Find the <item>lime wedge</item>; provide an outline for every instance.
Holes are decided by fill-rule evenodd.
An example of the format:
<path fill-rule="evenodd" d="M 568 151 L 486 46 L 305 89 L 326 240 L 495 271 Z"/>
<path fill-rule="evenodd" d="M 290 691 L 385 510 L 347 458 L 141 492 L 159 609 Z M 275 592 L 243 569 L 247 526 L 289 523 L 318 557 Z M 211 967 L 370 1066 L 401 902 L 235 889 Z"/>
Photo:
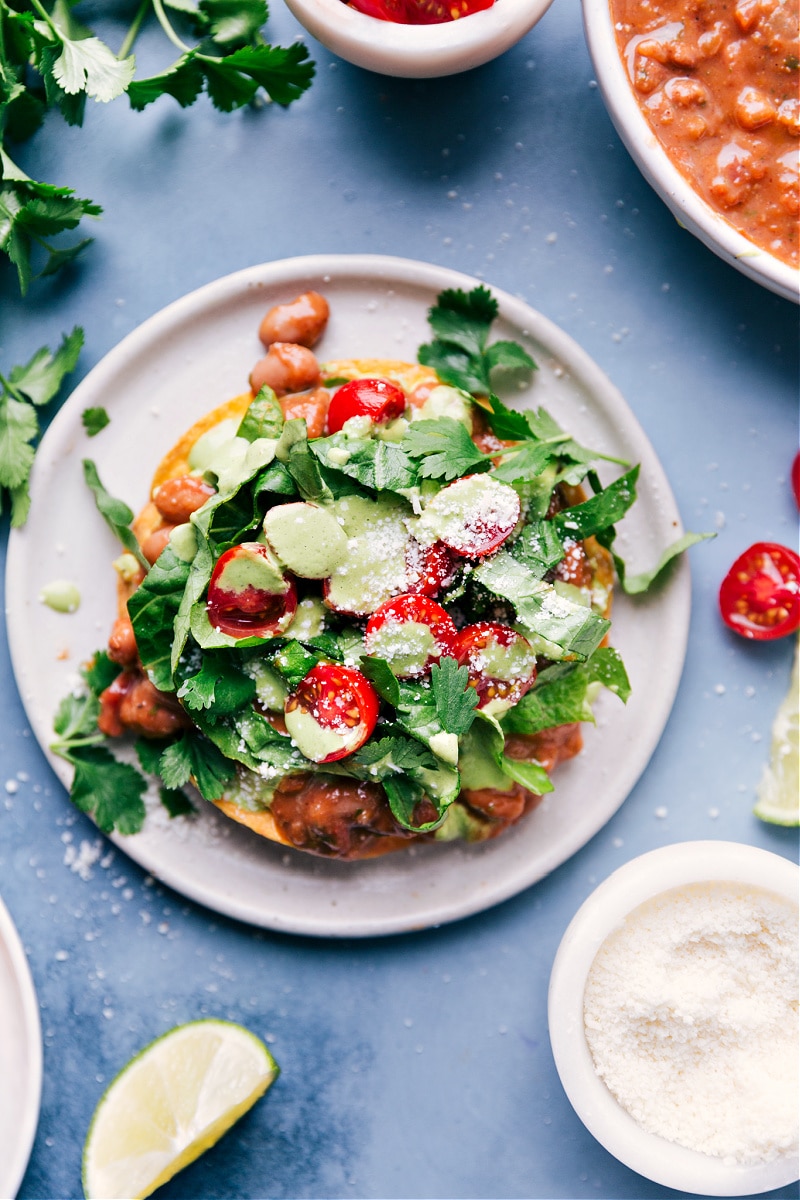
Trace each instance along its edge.
<path fill-rule="evenodd" d="M 148 1045 L 122 1069 L 106 1090 L 94 1113 L 83 1151 L 83 1184 L 86 1200 L 137 1200 L 147 1196 L 214 1144 L 262 1095 L 278 1075 L 280 1070 L 264 1044 L 244 1027 L 222 1020 L 206 1019 L 176 1027 Z"/>
<path fill-rule="evenodd" d="M 798 639 L 789 690 L 778 710 L 773 724 L 770 761 L 766 766 L 757 791 L 757 803 L 754 809 L 755 815 L 766 822 L 787 826 L 799 826 L 800 820 L 800 639 Z"/>

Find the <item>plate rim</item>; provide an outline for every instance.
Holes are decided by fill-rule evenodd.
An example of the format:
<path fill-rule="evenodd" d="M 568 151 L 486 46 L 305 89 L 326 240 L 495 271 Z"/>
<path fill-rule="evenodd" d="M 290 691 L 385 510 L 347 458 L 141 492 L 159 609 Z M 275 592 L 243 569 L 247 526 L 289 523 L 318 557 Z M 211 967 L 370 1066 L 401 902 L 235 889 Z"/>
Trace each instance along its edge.
<path fill-rule="evenodd" d="M 28 960 L 18 931 L 6 905 L 0 895 L 0 944 L 8 953 L 26 1035 L 26 1052 L 31 1067 L 25 1085 L 25 1100 L 16 1143 L 10 1162 L 0 1165 L 0 1196 L 16 1196 L 28 1165 L 38 1125 L 41 1102 L 43 1071 L 43 1058 L 41 1026 L 37 997 Z"/>
<path fill-rule="evenodd" d="M 499 304 L 500 316 L 543 346 L 547 354 L 564 361 L 570 377 L 592 396 L 626 414 L 622 438 L 632 437 L 649 459 L 646 470 L 666 509 L 674 516 L 676 537 L 683 529 L 677 503 L 663 468 L 646 433 L 619 390 L 589 354 L 564 330 L 520 298 L 490 283 L 449 268 L 397 256 L 370 254 L 315 254 L 287 258 L 243 268 L 206 283 L 163 306 L 129 332 L 104 355 L 67 398 L 51 422 L 42 442 L 55 441 L 63 429 L 70 431 L 83 404 L 144 349 L 168 337 L 171 330 L 184 325 L 193 315 L 229 305 L 249 292 L 312 277 L 324 283 L 347 280 L 406 285 L 436 294 L 444 288 L 489 287 Z M 271 930 L 320 937 L 367 937 L 403 933 L 442 925 L 489 909 L 527 889 L 572 857 L 604 827 L 630 794 L 654 754 L 667 723 L 681 679 L 688 643 L 691 603 L 689 560 L 684 554 L 672 573 L 671 619 L 673 638 L 669 678 L 660 680 L 659 702 L 650 713 L 646 728 L 648 753 L 631 767 L 625 762 L 620 798 L 576 845 L 562 834 L 535 874 L 520 882 L 515 874 L 482 888 L 470 901 L 444 902 L 432 898 L 424 918 L 415 912 L 391 918 L 334 918 L 332 914 L 282 918 L 279 911 L 266 912 L 210 886 L 192 886 L 155 857 L 115 833 L 109 839 L 138 864 L 176 892 L 226 916 Z M 17 624 L 25 621 L 21 609 L 9 600 L 13 590 L 6 588 L 6 609 L 11 659 L 22 702 L 40 747 L 63 784 L 68 771 L 38 734 L 39 718 L 26 701 Z M 7 582 L 18 557 L 24 554 L 25 530 L 11 530 L 6 569 Z M 40 446 L 31 479 L 32 491 L 45 461 Z M 347 871 L 363 864 L 335 864 Z"/>

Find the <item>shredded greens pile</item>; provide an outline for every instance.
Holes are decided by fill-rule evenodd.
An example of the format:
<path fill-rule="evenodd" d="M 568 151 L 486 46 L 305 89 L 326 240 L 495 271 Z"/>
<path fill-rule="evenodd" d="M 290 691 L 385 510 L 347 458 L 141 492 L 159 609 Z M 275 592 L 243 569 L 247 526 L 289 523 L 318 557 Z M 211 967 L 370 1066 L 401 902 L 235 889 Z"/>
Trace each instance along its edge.
<path fill-rule="evenodd" d="M 487 288 L 443 292 L 429 316 L 435 339 L 418 352 L 465 400 L 482 408 L 488 428 L 505 444 L 487 454 L 478 449 L 463 424 L 449 416 L 413 421 L 395 442 L 356 429 L 309 441 L 303 420 L 287 420 L 269 388 L 254 399 L 237 432 L 249 447 L 235 473 L 213 477 L 217 492 L 192 516 L 192 541 L 169 542 L 128 603 L 142 666 L 156 687 L 179 698 L 195 727 L 163 742 L 137 742 L 141 768 L 161 777 L 161 797 L 170 812 L 183 812 L 189 803 L 181 789 L 191 781 L 208 801 L 232 794 L 239 805 L 263 806 L 263 791 L 290 772 L 313 771 L 382 783 L 396 821 L 407 829 L 430 830 L 441 826 L 460 789 L 459 756 L 489 758 L 505 776 L 540 794 L 553 788 L 542 765 L 509 758 L 505 752 L 505 734 L 528 734 L 577 721 L 593 721 L 591 702 L 600 685 L 626 701 L 630 688 L 620 656 L 604 643 L 609 627 L 603 608 L 554 585 L 552 571 L 576 542 L 591 536 L 611 550 L 616 526 L 636 499 L 637 468 L 630 468 L 604 488 L 593 466 L 602 456 L 580 445 L 541 408 L 524 412 L 507 407 L 491 389 L 491 378 L 498 369 L 531 372 L 536 366 L 520 345 L 487 341 L 498 307 Z M 448 481 L 484 472 L 514 487 L 521 500 L 525 523 L 495 552 L 464 564 L 438 600 L 474 620 L 502 609 L 506 620 L 526 636 L 541 657 L 535 684 L 516 706 L 496 717 L 481 709 L 466 668 L 445 655 L 425 680 L 397 679 L 386 660 L 365 655 L 361 628 L 356 618 L 328 611 L 321 632 L 296 620 L 284 636 L 232 639 L 210 623 L 204 598 L 214 565 L 227 549 L 255 537 L 269 505 L 298 499 L 326 506 L 350 496 L 402 498 L 416 512 Z M 381 716 L 371 738 L 350 757 L 318 766 L 303 757 L 291 739 L 277 730 L 255 704 L 259 674 L 266 669 L 290 692 L 318 662 L 346 663 L 367 675 L 382 700 Z M 76 768 L 71 798 L 107 831 L 131 832 L 142 827 L 145 781 L 134 767 L 115 761 L 96 726 L 101 692 L 120 670 L 101 652 L 84 672 L 85 690 L 65 699 L 57 716 L 55 750 Z M 102 515 L 130 554 L 139 553 L 129 526 L 133 513 L 107 493 L 91 461 L 84 472 Z M 667 550 L 654 570 L 631 581 L 616 558 L 621 585 L 641 592 L 696 535 L 688 535 Z M 550 514 L 552 494 L 559 484 L 583 485 L 590 495 L 580 503 Z M 417 826 L 413 812 L 424 796 L 434 805 L 435 819 Z M 259 784 L 250 794 L 246 779 Z"/>

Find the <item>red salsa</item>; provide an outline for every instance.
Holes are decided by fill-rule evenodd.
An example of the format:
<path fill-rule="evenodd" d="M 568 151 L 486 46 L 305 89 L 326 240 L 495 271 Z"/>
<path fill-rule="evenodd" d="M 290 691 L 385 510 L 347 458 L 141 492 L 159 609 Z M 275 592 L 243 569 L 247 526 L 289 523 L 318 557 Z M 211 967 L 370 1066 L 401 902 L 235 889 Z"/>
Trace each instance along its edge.
<path fill-rule="evenodd" d="M 643 113 L 670 158 L 701 196 L 732 225 L 755 244 L 791 266 L 798 266 L 799 199 L 798 182 L 800 123 L 800 38 L 796 0 L 609 0 L 618 46 Z"/>

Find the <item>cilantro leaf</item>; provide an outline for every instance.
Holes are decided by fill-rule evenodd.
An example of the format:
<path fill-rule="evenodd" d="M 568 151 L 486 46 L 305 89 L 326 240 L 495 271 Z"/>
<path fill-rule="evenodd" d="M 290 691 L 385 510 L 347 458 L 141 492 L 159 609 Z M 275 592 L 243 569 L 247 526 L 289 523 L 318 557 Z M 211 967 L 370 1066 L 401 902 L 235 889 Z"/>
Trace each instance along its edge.
<path fill-rule="evenodd" d="M 85 430 L 89 437 L 94 437 L 100 432 L 110 423 L 110 419 L 106 410 L 102 407 L 90 407 L 83 411 L 81 419 Z"/>
<path fill-rule="evenodd" d="M 244 674 L 227 656 L 211 652 L 204 655 L 200 671 L 186 679 L 179 688 L 177 694 L 188 710 L 213 709 L 215 718 L 238 710 L 254 698 L 256 690 L 255 681 L 249 676 Z"/>
<path fill-rule="evenodd" d="M 184 791 L 180 789 L 172 789 L 161 786 L 159 790 L 159 799 L 171 818 L 195 812 L 193 805 Z"/>
<path fill-rule="evenodd" d="M 35 453 L 34 443 L 39 433 L 39 419 L 34 405 L 44 405 L 56 396 L 67 373 L 74 368 L 83 340 L 83 331 L 77 327 L 63 339 L 60 347 L 53 353 L 46 347 L 41 348 L 26 365 L 13 367 L 6 379 L 0 374 L 0 511 L 2 507 L 3 491 L 7 489 L 11 500 L 12 524 L 17 528 L 25 522 L 30 503 L 28 484 Z"/>
<path fill-rule="evenodd" d="M 135 63 L 132 57 L 120 61 L 105 43 L 96 37 L 87 37 L 75 40 L 63 35 L 60 38 L 61 51 L 50 67 L 53 78 L 60 88 L 68 95 L 84 92 L 98 101 L 105 102 L 112 100 L 124 92 L 133 78 Z"/>
<path fill-rule="evenodd" d="M 66 375 L 74 370 L 84 341 L 84 333 L 80 327 L 74 327 L 70 334 L 64 336 L 58 349 L 54 352 L 45 347 L 40 348 L 26 365 L 14 367 L 9 376 L 9 384 L 13 386 L 15 392 L 21 393 L 36 406 L 45 405 L 57 395 Z"/>
<path fill-rule="evenodd" d="M 499 311 L 496 299 L 485 286 L 479 285 L 468 293 L 460 289 L 447 289 L 438 295 L 436 305 L 429 310 L 428 320 L 435 337 L 433 342 L 420 346 L 418 360 L 436 370 L 442 380 L 478 396 L 487 396 L 491 391 L 490 374 L 497 368 L 529 371 L 536 370 L 536 364 L 526 350 L 517 343 L 501 341 L 487 347 L 489 331 Z"/>
<path fill-rule="evenodd" d="M 460 421 L 445 416 L 434 420 L 421 420 L 410 423 L 400 447 L 409 457 L 420 459 L 419 474 L 425 478 L 451 480 L 473 471 L 488 469 L 491 464 L 491 457 L 478 449 L 466 428 Z"/>
<path fill-rule="evenodd" d="M 459 666 L 455 657 L 445 656 L 431 667 L 431 687 L 438 717 L 444 731 L 461 736 L 469 729 L 473 722 L 478 701 L 477 690 L 469 685 L 469 674 L 466 666 Z"/>
<path fill-rule="evenodd" d="M 97 719 L 101 708 L 94 693 L 76 694 L 71 693 L 62 699 L 57 710 L 53 725 L 55 733 L 59 735 L 59 741 L 55 743 L 52 748 L 65 748 L 77 741 L 84 742 L 88 740 L 100 742 L 104 736 L 97 730 Z"/>
<path fill-rule="evenodd" d="M 167 747 L 160 758 L 159 769 L 165 787 L 175 790 L 192 781 L 205 799 L 211 801 L 221 798 L 234 772 L 233 764 L 225 758 L 217 746 L 203 736 L 188 730 L 180 739 Z"/>
<path fill-rule="evenodd" d="M 82 671 L 82 675 L 91 691 L 95 696 L 99 696 L 117 677 L 123 668 L 111 659 L 105 650 L 97 651 L 89 663 Z"/>
<path fill-rule="evenodd" d="M 118 761 L 104 745 L 73 748 L 68 752 L 57 751 L 75 767 L 75 773 L 70 793 L 71 800 L 81 811 L 91 814 L 101 831 L 109 833 L 115 829 L 125 835 L 139 832 L 143 825 L 146 813 L 143 797 L 146 787 L 146 780 L 133 766 Z"/>

